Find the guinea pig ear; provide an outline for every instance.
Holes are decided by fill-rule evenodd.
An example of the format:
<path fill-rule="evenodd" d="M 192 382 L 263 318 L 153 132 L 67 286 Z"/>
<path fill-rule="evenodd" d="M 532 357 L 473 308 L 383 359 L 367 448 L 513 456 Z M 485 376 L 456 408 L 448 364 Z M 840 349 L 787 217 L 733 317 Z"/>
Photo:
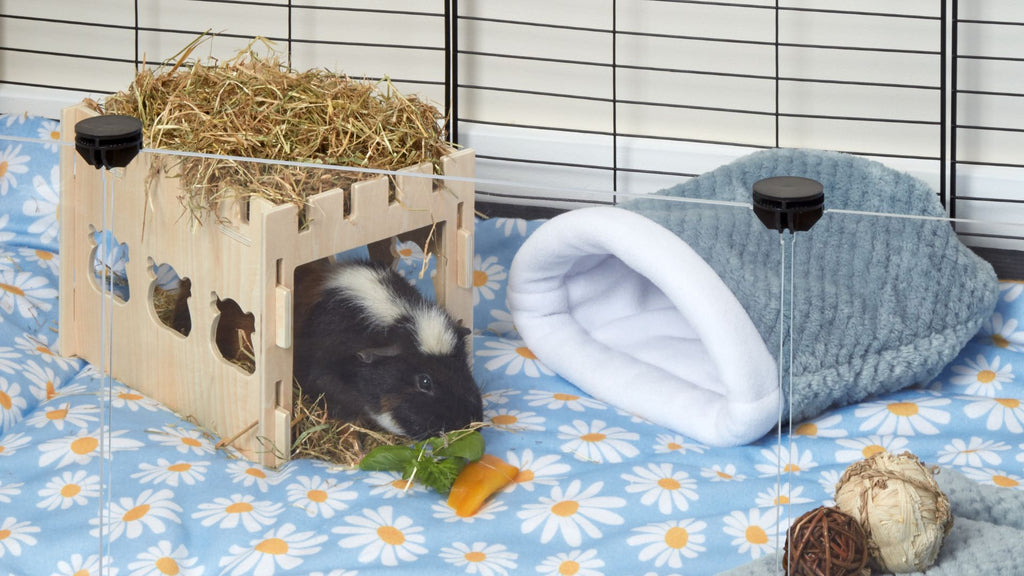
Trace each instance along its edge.
<path fill-rule="evenodd" d="M 472 329 L 467 327 L 463 325 L 461 320 L 459 320 L 456 329 L 456 335 L 460 340 L 472 334 Z"/>
<path fill-rule="evenodd" d="M 398 356 L 401 351 L 401 347 L 397 344 L 391 344 L 386 346 L 367 348 L 357 351 L 356 356 L 359 360 L 365 363 L 371 363 L 382 358 L 388 358 Z"/>

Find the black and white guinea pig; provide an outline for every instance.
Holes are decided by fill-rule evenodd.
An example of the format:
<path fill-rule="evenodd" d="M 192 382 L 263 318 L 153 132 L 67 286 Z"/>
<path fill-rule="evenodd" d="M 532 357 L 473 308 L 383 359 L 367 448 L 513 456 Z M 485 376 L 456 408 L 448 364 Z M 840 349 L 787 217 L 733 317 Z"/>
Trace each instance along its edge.
<path fill-rule="evenodd" d="M 387 265 L 368 261 L 333 262 L 324 259 L 296 269 L 296 302 L 293 374 L 305 393 L 315 398 L 322 394 L 326 401 L 329 416 L 343 421 L 369 423 L 389 432 L 418 439 L 461 428 L 482 420 L 481 393 L 472 376 L 466 342 L 471 331 L 458 325 L 442 307 L 425 299 L 418 290 Z"/>

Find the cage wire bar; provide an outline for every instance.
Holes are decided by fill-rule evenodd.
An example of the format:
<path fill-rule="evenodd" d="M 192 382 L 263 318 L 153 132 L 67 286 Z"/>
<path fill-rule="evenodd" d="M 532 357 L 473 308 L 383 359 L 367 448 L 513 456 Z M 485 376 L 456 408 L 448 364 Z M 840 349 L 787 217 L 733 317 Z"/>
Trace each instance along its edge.
<path fill-rule="evenodd" d="M 926 163 L 937 176 L 938 193 L 953 218 L 980 207 L 993 211 L 1022 209 L 1024 201 L 1013 194 L 966 193 L 972 181 L 965 167 L 1024 169 L 1024 160 L 993 156 L 990 147 L 976 150 L 978 139 L 1006 141 L 1024 134 L 1010 116 L 965 118 L 964 107 L 995 98 L 1024 102 L 1024 89 L 1004 86 L 970 68 L 979 65 L 1024 66 L 1024 57 L 1003 46 L 996 53 L 971 49 L 987 32 L 1019 29 L 1024 23 L 1008 8 L 983 9 L 947 0 L 881 9 L 842 9 L 776 2 L 728 2 L 689 0 L 609 0 L 603 4 L 611 13 L 580 22 L 527 10 L 500 14 L 481 12 L 483 4 L 443 0 L 422 7 L 403 4 L 402 9 L 304 3 L 294 0 L 272 4 L 250 0 L 187 0 L 203 13 L 220 14 L 236 9 L 256 11 L 284 22 L 284 26 L 258 25 L 268 39 L 285 45 L 290 64 L 303 66 L 317 50 L 353 49 L 394 53 L 432 63 L 421 74 L 401 73 L 391 79 L 398 84 L 438 92 L 448 112 L 451 140 L 464 143 L 476 127 L 536 131 L 540 136 L 574 134 L 607 140 L 601 157 L 563 153 L 545 156 L 476 145 L 481 179 L 500 174 L 557 170 L 598 174 L 607 185 L 598 191 L 637 191 L 632 178 L 649 177 L 667 182 L 696 176 L 705 168 L 637 154 L 637 146 L 734 148 L 736 156 L 757 148 L 804 146 L 804 132 L 831 131 L 832 149 L 889 160 Z M 81 50 L 37 45 L 17 34 L 0 37 L 0 55 L 32 56 L 54 70 L 98 64 L 104 71 L 145 66 L 156 38 L 178 45 L 208 30 L 198 18 L 193 28 L 153 22 L 159 3 L 125 2 L 130 14 L 103 17 L 80 11 L 58 18 L 15 4 L 3 4 L 0 25 L 52 30 L 71 35 L 117 35 L 131 38 L 130 57 L 84 43 Z M 757 71 L 734 69 L 717 61 L 705 68 L 679 58 L 645 63 L 629 47 L 638 42 L 717 49 L 737 47 L 771 53 L 772 65 Z M 882 101 L 891 90 L 937 102 L 933 108 L 904 115 L 853 113 L 830 104 L 810 110 L 799 105 L 814 98 L 787 98 L 786 93 L 816 94 L 848 89 L 876 95 Z M 599 128 L 577 128 L 557 120 L 534 122 L 528 117 L 500 118 L 478 110 L 477 102 L 502 93 L 527 104 L 538 101 L 578 107 L 597 106 L 604 117 L 594 119 Z M 773 28 L 753 34 L 727 34 L 711 26 L 707 33 L 671 32 L 674 21 L 656 29 L 632 16 L 648 10 L 715 10 Z M 771 85 L 771 90 L 747 99 L 747 104 L 697 102 L 686 95 L 638 94 L 629 86 L 638 78 L 687 84 L 722 81 Z M 870 78 L 800 69 L 803 57 L 843 60 L 853 54 L 927 62 L 928 71 L 912 79 Z M 889 47 L 852 35 L 825 42 L 795 36 L 800 24 L 822 18 L 832 25 L 924 26 L 938 35 Z M 308 22 L 342 15 L 348 18 L 373 16 L 386 28 L 390 18 L 406 18 L 437 29 L 438 39 L 422 42 L 382 32 L 373 42 L 312 28 Z M 490 65 L 517 67 L 539 64 L 604 76 L 603 87 L 585 90 L 569 89 L 554 76 L 541 85 L 507 86 L 476 74 L 473 67 Z M 533 54 L 510 44 L 479 48 L 475 43 L 487 31 L 528 39 L 535 34 L 553 34 L 562 39 L 595 38 L 606 47 L 583 58 Z M 757 126 L 769 121 L 772 134 L 737 138 L 725 131 L 707 138 L 687 132 L 686 126 L 667 120 L 638 130 L 635 116 L 672 118 L 691 113 L 701 118 L 736 118 Z M 61 84 L 60 74 L 11 72 L 0 78 L 0 85 L 105 93 L 121 88 L 102 73 Z M 911 150 L 891 151 L 843 145 L 842 127 L 847 127 L 934 135 Z M 560 198 L 550 189 L 506 191 L 486 184 L 478 192 L 482 201 L 564 202 L 568 205 L 602 203 L 591 198 Z M 226 30 L 212 30 L 233 43 L 251 39 L 255 24 L 234 25 Z M 964 236 L 1023 241 L 1019 235 L 966 230 Z"/>
<path fill-rule="evenodd" d="M 951 89 L 949 93 L 951 126 L 949 175 L 950 189 L 949 215 L 953 218 L 957 217 L 959 203 L 972 203 L 1019 204 L 1023 200 L 1002 198 L 989 195 L 975 196 L 957 193 L 959 166 L 999 167 L 1024 170 L 1024 158 L 1019 154 L 1012 161 L 988 161 L 961 157 L 963 149 L 958 146 L 961 133 L 980 135 L 987 133 L 1000 133 L 1020 136 L 1021 146 L 1024 146 L 1024 128 L 1004 125 L 996 125 L 982 121 L 967 123 L 961 123 L 958 104 L 961 95 L 982 97 L 1007 98 L 1015 100 L 1019 106 L 1024 106 L 1024 90 L 1000 90 L 976 88 L 961 88 L 960 82 L 961 76 L 960 72 L 964 62 L 993 63 L 1003 63 L 1019 66 L 1024 72 L 1024 56 L 978 53 L 963 53 L 961 25 L 976 26 L 980 33 L 994 30 L 1000 27 L 1009 27 L 1015 30 L 1024 31 L 1024 21 L 971 18 L 962 18 L 959 0 L 952 1 L 951 51 Z M 990 234 L 960 230 L 960 234 L 964 236 L 1019 240 L 1024 237 L 1004 234 Z"/>

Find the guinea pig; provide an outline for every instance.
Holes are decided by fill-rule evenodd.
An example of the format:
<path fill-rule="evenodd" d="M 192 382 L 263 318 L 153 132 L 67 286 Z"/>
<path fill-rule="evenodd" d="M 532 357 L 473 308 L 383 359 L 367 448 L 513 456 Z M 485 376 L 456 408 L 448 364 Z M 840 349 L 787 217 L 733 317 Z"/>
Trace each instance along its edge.
<path fill-rule="evenodd" d="M 293 374 L 305 393 L 325 398 L 329 417 L 349 422 L 371 423 L 388 432 L 417 439 L 463 428 L 482 419 L 482 398 L 472 374 L 466 341 L 471 331 L 458 325 L 442 307 L 425 299 L 418 290 L 387 265 L 368 261 L 333 262 L 324 259 L 296 269 L 296 290 Z"/>

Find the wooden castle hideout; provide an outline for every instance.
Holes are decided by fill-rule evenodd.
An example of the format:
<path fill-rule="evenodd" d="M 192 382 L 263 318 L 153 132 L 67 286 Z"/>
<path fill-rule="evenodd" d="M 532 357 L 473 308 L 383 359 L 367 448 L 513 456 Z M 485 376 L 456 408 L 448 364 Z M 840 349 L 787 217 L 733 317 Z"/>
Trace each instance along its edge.
<path fill-rule="evenodd" d="M 291 444 L 293 291 L 296 267 L 353 248 L 385 242 L 401 234 L 431 230 L 429 253 L 436 263 L 435 285 L 438 301 L 466 326 L 472 326 L 472 279 L 474 192 L 474 151 L 454 151 L 440 159 L 440 172 L 455 179 L 434 179 L 434 167 L 428 162 L 406 168 L 393 178 L 381 176 L 307 197 L 303 227 L 299 225 L 302 209 L 294 204 L 276 205 L 260 197 L 223 199 L 216 212 L 199 215 L 199 225 L 192 225 L 181 202 L 182 182 L 167 171 L 176 159 L 171 153 L 143 152 L 125 168 L 106 172 L 85 164 L 72 146 L 62 146 L 60 321 L 59 344 L 62 354 L 78 356 L 106 369 L 110 376 L 150 396 L 222 437 L 249 459 L 274 467 L 288 459 Z M 252 340 L 255 367 L 251 373 L 225 358 L 217 345 L 217 330 L 224 314 L 216 303 L 230 299 L 256 319 Z M 155 265 L 170 264 L 180 277 L 191 280 L 191 296 L 188 301 L 191 329 L 186 336 L 159 320 L 154 302 L 156 283 Z M 94 269 L 98 247 L 93 234 L 105 229 L 127 246 L 126 278 L 131 291 L 126 301 L 103 292 Z M 63 111 L 64 141 L 73 141 L 75 123 L 97 114 L 83 105 Z"/>

